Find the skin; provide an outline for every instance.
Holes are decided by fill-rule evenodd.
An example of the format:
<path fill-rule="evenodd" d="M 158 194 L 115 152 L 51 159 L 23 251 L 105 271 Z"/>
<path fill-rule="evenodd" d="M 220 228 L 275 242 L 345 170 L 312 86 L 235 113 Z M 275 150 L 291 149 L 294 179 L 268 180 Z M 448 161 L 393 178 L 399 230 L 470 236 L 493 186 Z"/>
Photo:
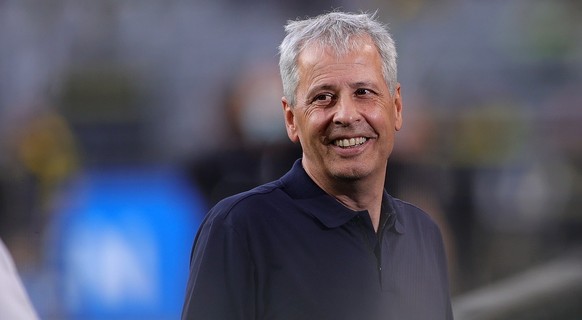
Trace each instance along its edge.
<path fill-rule="evenodd" d="M 282 99 L 287 132 L 291 141 L 301 144 L 303 152 L 302 164 L 308 175 L 314 180 L 316 184 L 347 207 L 355 211 L 368 210 L 375 230 L 378 228 L 387 162 L 393 148 L 395 134 L 402 126 L 402 105 L 399 83 L 392 95 L 382 75 L 381 57 L 369 36 L 352 39 L 359 44 L 346 54 L 339 56 L 329 48 L 311 45 L 302 50 L 298 58 L 299 81 L 296 93 L 296 106 L 290 105 L 286 98 Z M 345 148 L 335 144 L 336 140 L 353 139 L 362 141 L 361 137 L 366 138 L 364 143 Z"/>

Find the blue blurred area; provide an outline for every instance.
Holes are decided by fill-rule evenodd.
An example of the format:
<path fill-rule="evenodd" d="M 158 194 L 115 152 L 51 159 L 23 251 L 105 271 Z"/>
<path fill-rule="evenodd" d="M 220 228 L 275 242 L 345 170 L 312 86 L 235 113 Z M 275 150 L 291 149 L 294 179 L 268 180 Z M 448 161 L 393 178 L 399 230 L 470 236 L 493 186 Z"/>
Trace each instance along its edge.
<path fill-rule="evenodd" d="M 60 319 L 176 319 L 181 310 L 188 273 L 189 258 L 192 241 L 204 212 L 203 205 L 190 186 L 174 169 L 146 168 L 120 168 L 91 171 L 76 179 L 64 190 L 61 201 L 61 210 L 55 214 L 48 243 L 52 267 L 55 271 L 58 313 Z"/>

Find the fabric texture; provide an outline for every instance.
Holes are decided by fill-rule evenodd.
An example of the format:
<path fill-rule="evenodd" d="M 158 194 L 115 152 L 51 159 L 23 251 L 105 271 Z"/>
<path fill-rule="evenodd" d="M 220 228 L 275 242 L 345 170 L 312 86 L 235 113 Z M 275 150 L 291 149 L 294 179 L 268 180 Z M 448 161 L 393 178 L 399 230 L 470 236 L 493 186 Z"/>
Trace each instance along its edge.
<path fill-rule="evenodd" d="M 290 171 L 280 179 L 221 201 L 210 211 L 197 234 L 192 254 L 190 275 L 182 319 L 335 319 L 372 319 L 427 320 L 452 319 L 445 254 L 439 229 L 426 213 L 416 207 L 392 197 L 385 192 L 383 198 L 381 223 L 378 232 L 374 231 L 368 212 L 350 210 L 327 194 L 310 179 L 298 160 Z"/>

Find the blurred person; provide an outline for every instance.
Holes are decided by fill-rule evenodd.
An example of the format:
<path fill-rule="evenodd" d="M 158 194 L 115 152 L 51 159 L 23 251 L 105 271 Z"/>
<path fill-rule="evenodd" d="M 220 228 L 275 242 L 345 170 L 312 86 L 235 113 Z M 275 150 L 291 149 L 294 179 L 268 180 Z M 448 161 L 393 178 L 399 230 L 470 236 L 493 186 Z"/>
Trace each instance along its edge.
<path fill-rule="evenodd" d="M 412 205 L 392 197 L 384 189 L 387 161 L 393 149 L 395 134 L 402 126 L 402 101 L 396 75 L 396 53 L 393 40 L 387 29 L 372 15 L 333 12 L 312 18 L 289 22 L 286 27 L 287 34 L 280 47 L 280 68 L 283 85 L 282 103 L 287 134 L 291 141 L 302 146 L 302 158 L 280 179 L 225 199 L 211 209 L 197 234 L 192 253 L 190 274 L 182 319 L 452 319 L 445 254 L 439 229 L 426 213 Z"/>
<path fill-rule="evenodd" d="M 223 198 L 252 188 L 256 186 L 276 179 L 288 171 L 288 169 L 301 154 L 300 148 L 294 144 L 289 144 L 281 115 L 281 110 L 273 107 L 273 102 L 277 101 L 282 97 L 281 81 L 276 63 L 269 60 L 249 64 L 242 69 L 236 77 L 229 83 L 224 104 L 230 137 L 228 144 L 211 153 L 202 156 L 198 155 L 189 164 L 189 176 L 204 196 L 209 207 L 214 205 Z"/>
<path fill-rule="evenodd" d="M 39 319 L 30 301 L 27 293 L 22 283 L 15 266 L 14 262 L 10 253 L 4 244 L 4 243 L 0 238 L 0 319 L 4 320 L 28 320 Z"/>

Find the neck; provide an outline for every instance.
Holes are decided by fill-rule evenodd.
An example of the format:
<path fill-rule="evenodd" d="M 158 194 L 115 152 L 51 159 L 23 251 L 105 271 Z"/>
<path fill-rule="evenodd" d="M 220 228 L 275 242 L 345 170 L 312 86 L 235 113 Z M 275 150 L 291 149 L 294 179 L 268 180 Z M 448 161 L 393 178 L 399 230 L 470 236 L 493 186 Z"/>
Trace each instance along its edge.
<path fill-rule="evenodd" d="M 327 193 L 332 196 L 346 207 L 352 210 L 357 211 L 367 210 L 370 216 L 375 231 L 377 231 L 379 226 L 381 207 L 384 188 L 384 174 L 372 175 L 366 178 L 356 179 L 334 179 L 331 181 L 322 181 L 313 175 L 306 169 L 307 173 L 315 183 Z"/>
<path fill-rule="evenodd" d="M 342 192 L 332 193 L 328 193 L 345 206 L 355 211 L 367 210 L 369 214 L 375 231 L 378 230 L 380 219 L 382 198 L 383 194 L 383 187 L 379 188 L 373 188 L 380 191 L 376 192 L 364 191 L 364 193 L 356 192 L 346 193 Z"/>

